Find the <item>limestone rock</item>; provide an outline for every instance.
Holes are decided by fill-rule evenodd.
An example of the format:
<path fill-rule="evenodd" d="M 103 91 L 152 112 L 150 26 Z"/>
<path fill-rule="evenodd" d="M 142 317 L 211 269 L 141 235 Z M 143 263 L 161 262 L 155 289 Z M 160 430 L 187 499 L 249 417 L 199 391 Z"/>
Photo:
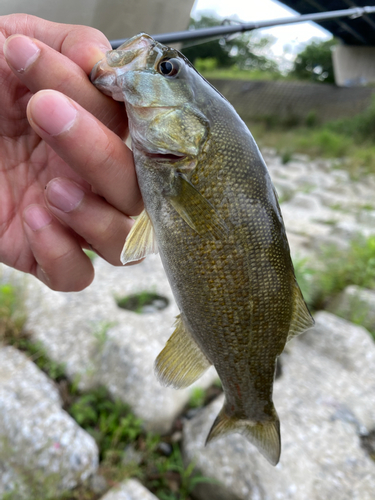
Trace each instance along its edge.
<path fill-rule="evenodd" d="M 11 347 L 0 347 L 0 471 L 0 496 L 9 491 L 15 491 L 20 494 L 26 491 L 43 496 L 76 486 L 95 472 L 98 462 L 98 450 L 93 438 L 82 429 L 77 424 L 61 407 L 60 397 L 54 384 L 22 353 Z"/>
<path fill-rule="evenodd" d="M 353 285 L 347 287 L 344 291 L 329 304 L 327 309 L 331 312 L 351 321 L 359 323 L 368 329 L 375 332 L 375 291 L 366 289 Z"/>
<path fill-rule="evenodd" d="M 265 500 L 372 500 L 375 489 L 375 464 L 361 446 L 360 435 L 364 435 L 375 428 L 375 345 L 366 330 L 326 312 L 316 314 L 316 327 L 289 343 L 283 358 L 283 375 L 275 382 L 274 393 L 275 404 L 281 420 L 282 452 L 280 463 L 274 468 L 241 435 L 231 435 L 213 442 L 205 448 L 204 442 L 211 425 L 222 405 L 222 399 L 216 401 L 184 426 L 184 453 L 187 463 L 196 459 L 196 467 L 202 475 L 213 478 L 224 484 L 224 490 L 217 484 L 200 484 L 197 492 L 200 499 L 208 498 L 207 493 L 213 498 L 220 494 L 222 499 Z"/>
<path fill-rule="evenodd" d="M 211 369 L 191 388 L 179 391 L 161 386 L 155 376 L 153 368 L 154 361 L 173 331 L 173 326 L 178 310 L 158 255 L 151 255 L 137 266 L 115 268 L 98 257 L 95 261 L 95 280 L 89 287 L 81 292 L 67 293 L 52 291 L 31 276 L 23 276 L 13 271 L 4 272 L 3 278 L 14 282 L 21 281 L 24 290 L 27 321 L 26 328 L 31 334 L 33 339 L 43 345 L 51 359 L 64 365 L 67 376 L 77 382 L 82 391 L 100 385 L 105 385 L 113 397 L 119 398 L 130 405 L 135 414 L 141 418 L 149 430 L 162 433 L 168 431 L 177 415 L 187 403 L 194 387 L 209 387 L 217 377 L 215 370 Z M 117 307 L 116 298 L 150 290 L 170 301 L 168 307 L 163 310 L 143 315 Z"/>
<path fill-rule="evenodd" d="M 105 495 L 100 500 L 158 500 L 156 496 L 154 495 L 142 485 L 139 481 L 134 479 L 130 479 L 122 483 L 117 487 L 113 488 Z"/>

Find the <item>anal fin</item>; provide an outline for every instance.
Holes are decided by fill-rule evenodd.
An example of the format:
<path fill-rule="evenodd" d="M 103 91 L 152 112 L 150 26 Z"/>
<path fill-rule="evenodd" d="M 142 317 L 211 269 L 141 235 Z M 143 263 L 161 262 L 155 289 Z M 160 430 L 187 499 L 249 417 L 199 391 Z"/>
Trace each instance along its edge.
<path fill-rule="evenodd" d="M 274 417 L 270 420 L 266 420 L 258 422 L 227 416 L 224 406 L 215 420 L 207 437 L 206 444 L 215 439 L 231 433 L 239 433 L 245 436 L 252 444 L 256 446 L 260 453 L 268 460 L 271 465 L 275 466 L 279 462 L 281 450 L 280 423 L 275 409 L 273 409 Z"/>
<path fill-rule="evenodd" d="M 146 211 L 144 209 L 141 214 L 137 218 L 127 237 L 122 251 L 120 259 L 123 264 L 139 260 L 152 253 L 158 253 L 154 230 L 150 219 Z"/>
<path fill-rule="evenodd" d="M 162 384 L 166 386 L 171 386 L 177 389 L 188 387 L 194 382 L 210 367 L 211 363 L 204 354 L 196 343 L 187 329 L 180 315 L 176 317 L 175 330 L 167 342 L 164 348 L 158 356 L 155 362 L 155 369 L 157 377 Z"/>

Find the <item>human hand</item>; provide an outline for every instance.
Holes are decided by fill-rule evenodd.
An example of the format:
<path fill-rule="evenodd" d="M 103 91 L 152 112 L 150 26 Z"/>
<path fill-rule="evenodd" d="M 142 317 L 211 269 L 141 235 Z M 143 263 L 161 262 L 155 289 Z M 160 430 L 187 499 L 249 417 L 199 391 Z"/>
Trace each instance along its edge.
<path fill-rule="evenodd" d="M 124 106 L 101 94 L 90 82 L 87 76 L 94 65 L 111 47 L 105 36 L 93 28 L 53 23 L 31 16 L 16 14 L 0 17 L 0 115 L 0 261 L 19 270 L 35 275 L 52 289 L 64 291 L 80 290 L 91 284 L 94 274 L 91 262 L 82 249 L 91 247 L 111 264 L 120 265 L 121 248 L 132 224 L 131 215 L 139 214 L 143 206 L 135 174 L 132 155 L 123 142 L 128 130 Z"/>

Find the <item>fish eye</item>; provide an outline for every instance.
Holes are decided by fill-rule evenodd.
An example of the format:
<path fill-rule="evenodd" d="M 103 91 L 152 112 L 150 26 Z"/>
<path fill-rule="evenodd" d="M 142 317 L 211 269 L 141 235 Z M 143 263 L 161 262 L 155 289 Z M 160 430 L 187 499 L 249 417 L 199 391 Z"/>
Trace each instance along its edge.
<path fill-rule="evenodd" d="M 177 59 L 174 58 L 170 59 L 165 59 L 159 63 L 158 68 L 159 73 L 165 76 L 169 77 L 173 77 L 177 75 L 181 67 L 181 62 Z"/>

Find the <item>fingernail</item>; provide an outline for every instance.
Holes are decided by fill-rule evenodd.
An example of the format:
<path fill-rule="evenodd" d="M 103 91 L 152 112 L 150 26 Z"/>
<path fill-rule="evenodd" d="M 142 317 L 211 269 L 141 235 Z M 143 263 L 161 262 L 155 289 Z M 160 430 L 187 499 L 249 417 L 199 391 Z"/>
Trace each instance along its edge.
<path fill-rule="evenodd" d="M 4 47 L 4 54 L 8 62 L 17 72 L 24 73 L 28 68 L 39 56 L 40 50 L 34 42 L 28 37 L 20 35 L 13 35 L 6 40 Z"/>
<path fill-rule="evenodd" d="M 65 179 L 53 179 L 47 186 L 47 190 L 46 194 L 48 202 L 55 207 L 63 212 L 68 213 L 75 209 L 79 205 L 83 198 L 85 193 L 76 183 L 69 181 Z"/>
<path fill-rule="evenodd" d="M 34 231 L 36 231 L 48 225 L 52 221 L 52 217 L 46 209 L 37 205 L 33 205 L 25 209 L 23 216 L 25 221 L 30 228 Z"/>
<path fill-rule="evenodd" d="M 33 122 L 51 136 L 56 136 L 68 130 L 73 126 L 77 113 L 77 111 L 68 98 L 59 92 L 50 90 L 45 90 L 35 95 L 31 100 L 29 104 L 29 116 Z"/>

